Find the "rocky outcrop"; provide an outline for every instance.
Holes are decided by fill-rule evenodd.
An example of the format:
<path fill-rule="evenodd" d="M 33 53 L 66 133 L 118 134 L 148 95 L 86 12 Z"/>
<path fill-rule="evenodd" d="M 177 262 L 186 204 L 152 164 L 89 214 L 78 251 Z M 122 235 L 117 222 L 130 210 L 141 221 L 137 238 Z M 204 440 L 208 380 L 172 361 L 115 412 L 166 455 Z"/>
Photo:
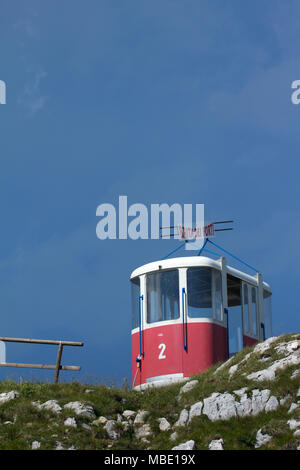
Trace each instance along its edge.
<path fill-rule="evenodd" d="M 223 444 L 225 443 L 221 437 L 220 439 L 214 440 L 211 441 L 209 445 L 209 450 L 224 450 Z"/>
<path fill-rule="evenodd" d="M 263 390 L 256 389 L 252 391 L 249 398 L 244 387 L 243 389 L 237 390 L 232 394 L 227 392 L 221 393 L 215 392 L 213 393 L 202 401 L 197 402 L 190 407 L 190 410 L 183 409 L 178 420 L 175 424 L 175 426 L 185 426 L 190 423 L 193 418 L 202 414 L 207 416 L 212 421 L 223 420 L 227 420 L 233 417 L 255 416 L 262 411 L 267 411 L 265 412 L 276 410 L 279 405 L 278 399 L 274 396 L 270 396 L 270 390 L 267 389 Z"/>
<path fill-rule="evenodd" d="M 181 412 L 177 421 L 174 425 L 174 427 L 177 427 L 184 426 L 188 423 L 189 417 L 189 411 L 187 409 L 183 409 Z"/>
<path fill-rule="evenodd" d="M 272 362 L 268 367 L 260 369 L 247 375 L 247 379 L 259 382 L 262 381 L 271 381 L 275 380 L 278 371 L 292 365 L 296 365 L 300 363 L 300 340 L 293 340 L 288 342 L 283 342 L 274 347 L 275 351 L 278 355 L 283 355 L 283 357 Z M 240 365 L 242 365 L 244 361 L 249 359 L 252 355 L 259 354 L 261 361 L 268 360 L 268 356 L 264 357 L 265 353 L 269 350 L 272 344 L 277 338 L 272 337 L 262 343 L 260 343 L 253 349 L 252 353 L 249 353 L 244 360 L 237 364 L 234 373 L 238 370 Z"/>
<path fill-rule="evenodd" d="M 0 405 L 16 398 L 19 398 L 20 394 L 16 391 L 12 391 L 8 392 L 5 392 L 0 394 Z"/>
<path fill-rule="evenodd" d="M 194 440 L 190 440 L 186 442 L 172 448 L 172 450 L 195 450 L 195 442 Z"/>
<path fill-rule="evenodd" d="M 71 417 L 67 418 L 64 422 L 64 426 L 69 427 L 77 428 L 77 424 L 75 418 Z"/>
<path fill-rule="evenodd" d="M 93 407 L 90 405 L 84 404 L 78 401 L 74 401 L 76 402 L 71 402 L 64 405 L 64 409 L 69 409 L 73 411 L 79 416 L 85 417 L 91 419 L 95 419 L 96 417 Z"/>
<path fill-rule="evenodd" d="M 171 425 L 170 424 L 166 418 L 158 418 L 159 427 L 160 431 L 169 431 L 171 429 Z"/>
<path fill-rule="evenodd" d="M 197 380 L 192 380 L 188 382 L 183 386 L 181 388 L 179 394 L 179 396 L 190 391 L 195 387 L 198 385 L 199 381 Z"/>
<path fill-rule="evenodd" d="M 120 439 L 121 433 L 119 429 L 117 427 L 117 421 L 113 420 L 107 420 L 107 421 L 104 426 L 104 428 L 106 431 L 109 438 L 109 439 L 116 440 Z"/>
<path fill-rule="evenodd" d="M 33 405 L 39 409 L 42 410 L 49 410 L 55 413 L 60 413 L 62 409 L 57 400 L 49 400 L 41 404 L 40 401 L 32 402 L 32 406 Z"/>
<path fill-rule="evenodd" d="M 275 361 L 268 367 L 264 369 L 259 370 L 248 375 L 247 378 L 250 380 L 260 381 L 275 380 L 276 376 L 276 372 L 285 368 L 291 365 L 296 365 L 300 363 L 300 340 L 284 343 L 281 344 L 274 349 L 280 354 L 284 354 L 284 357 Z"/>
<path fill-rule="evenodd" d="M 272 382 L 277 379 L 277 372 L 290 366 L 294 366 L 300 363 L 300 339 L 280 342 L 278 337 L 272 337 L 254 347 L 240 362 L 234 363 L 236 360 L 234 356 L 217 368 L 214 373 L 214 376 L 221 372 L 226 374 L 227 369 L 229 384 L 235 374 L 239 373 L 251 358 L 257 357 L 256 365 L 266 362 L 268 366 L 264 368 L 259 368 L 248 374 L 242 373 L 249 382 L 249 386 L 229 392 L 214 392 L 209 396 L 202 399 L 181 411 L 178 419 L 172 428 L 187 427 L 192 423 L 194 418 L 205 415 L 210 421 L 227 420 L 237 417 L 255 416 L 263 412 L 268 413 L 276 410 L 290 400 L 290 395 L 278 397 L 271 393 L 270 388 L 256 388 L 252 389 L 251 382 Z M 255 448 L 258 448 L 268 443 L 273 437 L 263 432 L 262 428 L 257 430 Z M 181 389 L 178 397 L 179 401 L 183 395 L 197 386 L 197 380 L 188 381 Z M 294 436 L 300 436 L 300 420 L 291 419 L 286 423 L 294 432 Z M 211 441 L 208 449 L 215 450 L 223 450 L 224 440 L 220 439 Z M 290 404 L 288 414 L 294 413 L 300 406 L 300 399 Z M 291 375 L 290 379 L 295 380 L 300 375 L 300 370 L 296 369 Z M 271 359 L 271 347 L 277 359 Z M 295 396 L 300 398 L 300 386 Z M 294 336 L 299 339 L 299 334 Z"/>
<path fill-rule="evenodd" d="M 262 447 L 273 448 L 276 444 L 276 434 L 286 433 L 286 448 L 300 449 L 300 367 L 300 335 L 287 335 L 283 338 L 270 338 L 247 351 L 232 357 L 216 369 L 188 380 L 183 385 L 164 390 L 160 388 L 160 394 L 132 396 L 127 396 L 129 408 L 139 404 L 135 409 L 125 409 L 126 398 L 118 399 L 115 413 L 110 401 L 117 395 L 113 390 L 108 392 L 109 411 L 103 407 L 104 400 L 100 400 L 96 389 L 86 389 L 83 394 L 89 394 L 89 403 L 82 402 L 51 399 L 46 401 L 29 401 L 29 408 L 33 419 L 42 413 L 32 413 L 32 406 L 43 412 L 56 438 L 50 445 L 56 450 L 75 450 L 74 443 L 66 438 L 76 434 L 76 448 L 79 434 L 90 433 L 90 438 L 97 436 L 98 441 L 106 442 L 106 448 L 117 448 L 129 442 L 137 448 L 157 449 L 161 442 L 168 443 L 165 449 L 180 450 L 197 450 L 198 446 L 210 450 L 224 450 L 231 448 L 233 442 L 228 442 L 230 433 L 226 436 L 226 428 L 240 425 L 242 431 L 241 419 L 247 418 L 251 429 L 245 431 L 245 436 L 241 436 L 244 447 L 258 449 Z M 21 410 L 26 396 L 21 393 L 11 390 L 0 394 L 0 405 L 3 409 L 1 426 L 13 426 L 18 424 L 18 402 Z M 34 434 L 27 445 L 32 449 L 42 449 L 45 445 L 42 435 Z M 58 421 L 63 430 L 59 435 L 55 434 Z M 216 433 L 213 424 L 220 421 L 227 421 L 226 425 L 216 425 Z M 162 406 L 160 412 L 160 395 L 166 393 L 161 402 Z M 239 437 L 232 446 L 236 448 Z M 29 387 L 30 395 L 35 387 Z M 17 398 L 16 403 L 7 403 Z M 220 429 L 224 430 L 224 435 L 220 435 Z M 95 409 L 91 404 L 94 398 Z M 40 398 L 39 393 L 34 396 Z"/>
<path fill-rule="evenodd" d="M 261 429 L 260 429 L 257 431 L 256 438 L 255 448 L 258 448 L 267 443 L 268 443 L 272 438 L 273 437 L 267 434 L 263 434 Z"/>

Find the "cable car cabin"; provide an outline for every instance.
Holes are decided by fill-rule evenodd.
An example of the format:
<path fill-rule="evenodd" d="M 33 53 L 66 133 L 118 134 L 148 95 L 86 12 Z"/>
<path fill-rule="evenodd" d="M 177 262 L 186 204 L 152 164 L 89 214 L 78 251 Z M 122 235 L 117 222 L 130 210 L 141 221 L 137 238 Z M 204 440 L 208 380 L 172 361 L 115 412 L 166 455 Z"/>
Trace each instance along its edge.
<path fill-rule="evenodd" d="M 132 310 L 132 364 L 133 388 L 142 389 L 150 385 L 163 385 L 184 379 L 205 370 L 217 362 L 223 361 L 243 348 L 271 336 L 271 290 L 269 285 L 263 281 L 260 273 L 252 276 L 226 265 L 225 257 L 215 260 L 202 256 L 194 256 L 168 259 L 147 264 L 134 270 L 131 276 Z"/>

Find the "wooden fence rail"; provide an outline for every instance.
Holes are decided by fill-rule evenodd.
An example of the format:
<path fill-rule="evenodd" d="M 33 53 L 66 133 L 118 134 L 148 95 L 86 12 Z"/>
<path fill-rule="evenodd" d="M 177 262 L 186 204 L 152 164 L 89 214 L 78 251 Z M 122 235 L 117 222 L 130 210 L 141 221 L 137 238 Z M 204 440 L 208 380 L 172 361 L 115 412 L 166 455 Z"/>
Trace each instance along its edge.
<path fill-rule="evenodd" d="M 69 370 L 78 371 L 82 368 L 79 366 L 67 366 L 61 365 L 61 361 L 63 349 L 63 346 L 83 346 L 83 342 L 62 341 L 56 340 L 42 340 L 32 339 L 16 338 L 0 337 L 0 341 L 7 342 L 25 343 L 46 344 L 58 345 L 58 349 L 56 363 L 55 365 L 39 364 L 33 364 L 11 363 L 6 362 L 0 363 L 0 367 L 13 367 L 30 368 L 51 369 L 55 370 L 53 383 L 58 383 L 59 370 Z"/>

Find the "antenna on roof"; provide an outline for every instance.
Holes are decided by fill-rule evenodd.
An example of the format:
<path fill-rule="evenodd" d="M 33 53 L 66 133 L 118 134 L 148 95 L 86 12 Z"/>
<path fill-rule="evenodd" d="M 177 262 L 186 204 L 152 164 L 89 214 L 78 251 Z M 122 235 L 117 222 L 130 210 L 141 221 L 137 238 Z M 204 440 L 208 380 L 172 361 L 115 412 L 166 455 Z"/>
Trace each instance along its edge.
<path fill-rule="evenodd" d="M 204 238 L 205 240 L 202 247 L 199 250 L 197 254 L 199 257 L 203 251 L 210 253 L 217 256 L 220 256 L 220 254 L 211 251 L 206 248 L 207 243 L 210 243 L 214 246 L 232 257 L 239 262 L 258 273 L 258 270 L 223 248 L 214 242 L 209 239 L 215 236 L 215 232 L 233 230 L 233 227 L 227 227 L 215 228 L 215 225 L 224 224 L 228 224 L 233 223 L 233 220 L 227 220 L 223 221 L 215 221 L 208 224 L 205 224 L 199 234 L 198 229 L 193 223 L 193 227 L 176 226 L 164 227 L 160 227 L 160 230 L 169 229 L 178 230 L 178 232 L 166 235 L 161 234 L 161 238 L 175 238 L 183 240 L 184 242 L 162 259 L 165 259 L 183 247 L 187 243 L 195 241 L 195 238 Z"/>
<path fill-rule="evenodd" d="M 199 234 L 199 228 L 192 224 L 192 226 L 187 227 L 179 225 L 175 225 L 166 227 L 160 227 L 160 231 L 167 230 L 173 230 L 173 233 L 163 234 L 161 231 L 160 238 L 175 238 L 179 239 L 186 240 L 186 242 L 193 240 L 200 237 L 205 238 L 214 236 L 215 232 L 226 231 L 233 230 L 233 227 L 227 227 L 215 228 L 215 225 L 222 224 L 229 224 L 235 222 L 232 220 L 227 220 L 223 221 L 216 221 L 204 224 L 203 228 Z"/>

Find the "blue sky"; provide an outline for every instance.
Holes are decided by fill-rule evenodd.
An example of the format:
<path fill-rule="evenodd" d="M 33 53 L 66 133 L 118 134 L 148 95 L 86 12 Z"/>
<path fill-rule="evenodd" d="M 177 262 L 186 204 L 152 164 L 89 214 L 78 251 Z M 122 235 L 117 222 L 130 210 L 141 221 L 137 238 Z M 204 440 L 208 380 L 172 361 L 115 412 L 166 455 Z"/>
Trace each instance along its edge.
<path fill-rule="evenodd" d="M 224 1 L 168 0 L 147 2 L 138 0 L 46 1 L 29 0 L 25 2 L 2 0 L 0 22 L 0 77 L 7 85 L 7 105 L 0 105 L 0 211 L 1 215 L 0 280 L 1 336 L 24 337 L 84 341 L 84 348 L 65 349 L 62 362 L 82 365 L 80 374 L 62 373 L 62 378 L 121 381 L 131 374 L 130 328 L 131 324 L 129 278 L 131 271 L 142 264 L 162 257 L 176 247 L 176 241 L 146 240 L 99 240 L 96 236 L 96 206 L 106 202 L 117 205 L 119 195 L 128 195 L 128 204 L 179 203 L 205 203 L 206 220 L 234 219 L 234 232 L 220 233 L 216 241 L 260 270 L 273 289 L 273 334 L 299 331 L 298 301 L 299 263 L 299 141 L 300 107 L 291 103 L 291 82 L 299 78 L 299 35 L 300 7 L 297 1 Z M 54 362 L 56 347 L 7 345 L 7 361 Z M 0 377 L 39 377 L 52 380 L 52 373 L 1 368 Z"/>

